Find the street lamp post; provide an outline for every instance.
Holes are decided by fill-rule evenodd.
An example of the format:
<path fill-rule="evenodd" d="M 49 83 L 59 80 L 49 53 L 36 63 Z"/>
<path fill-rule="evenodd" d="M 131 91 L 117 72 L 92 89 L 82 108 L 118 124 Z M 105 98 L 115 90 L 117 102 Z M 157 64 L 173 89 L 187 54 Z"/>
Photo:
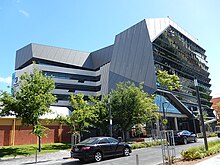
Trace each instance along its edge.
<path fill-rule="evenodd" d="M 110 96 L 108 96 L 108 103 L 109 117 L 110 131 L 110 137 L 112 137 L 112 117 L 110 105 Z"/>
<path fill-rule="evenodd" d="M 205 148 L 207 152 L 208 150 L 208 145 L 207 140 L 205 127 L 204 122 L 203 114 L 201 104 L 199 90 L 198 81 L 197 83 L 197 78 L 194 78 L 194 84 L 196 88 L 197 98 L 199 109 L 200 114 L 200 118 L 202 129 L 204 140 Z"/>

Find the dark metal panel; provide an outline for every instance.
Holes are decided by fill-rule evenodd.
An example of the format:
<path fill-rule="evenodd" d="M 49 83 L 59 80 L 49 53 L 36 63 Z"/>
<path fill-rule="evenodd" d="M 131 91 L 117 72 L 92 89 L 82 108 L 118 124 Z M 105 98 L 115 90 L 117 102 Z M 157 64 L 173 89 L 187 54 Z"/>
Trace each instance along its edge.
<path fill-rule="evenodd" d="M 121 74 L 119 75 L 124 75 L 126 77 L 131 77 L 128 75 L 132 73 L 130 71 L 132 68 L 132 64 L 134 63 L 130 61 L 133 61 L 135 57 L 133 56 L 135 55 L 134 53 L 132 57 L 130 54 L 131 54 L 131 50 L 133 50 L 131 48 L 133 40 L 133 31 L 134 27 L 133 29 L 128 29 L 123 33 L 126 33 L 127 38 L 125 38 L 125 43 L 124 41 L 125 49 L 123 50 L 124 54 L 124 57 L 122 57 L 123 65 L 121 65 Z"/>
<path fill-rule="evenodd" d="M 150 89 L 146 92 L 150 92 L 150 94 L 156 90 L 156 77 L 154 68 L 154 64 L 152 46 L 149 36 L 145 20 L 144 20 L 124 31 L 117 35 L 115 41 L 113 50 L 112 59 L 110 66 L 109 83 L 109 87 L 110 89 L 115 87 L 115 83 L 117 83 L 121 81 L 125 81 L 129 80 L 137 84 L 144 81 L 145 90 Z M 150 69 L 146 69 L 148 64 Z M 155 90 L 149 90 L 153 88 Z"/>
<path fill-rule="evenodd" d="M 37 44 L 32 44 L 33 48 L 33 56 L 36 58 L 44 59 L 49 61 L 53 61 L 68 64 L 78 66 L 83 66 L 84 62 L 85 62 L 89 55 L 89 53 L 88 52 L 84 52 L 68 49 L 61 48 L 50 46 L 41 45 Z"/>
<path fill-rule="evenodd" d="M 136 50 L 135 54 L 136 58 L 134 60 L 134 64 L 137 64 L 133 66 L 136 67 L 132 70 L 134 70 L 132 77 L 132 80 L 134 77 L 136 81 L 139 82 L 144 82 L 145 80 L 145 75 L 142 75 L 145 74 L 146 74 L 147 70 L 146 71 L 146 66 L 148 61 L 146 60 L 147 58 L 147 54 L 145 54 L 146 49 L 148 49 L 150 48 L 145 46 L 147 45 L 145 44 L 148 40 L 147 36 L 146 38 L 148 32 L 147 31 L 146 27 L 142 26 L 146 23 L 142 21 L 139 25 L 138 31 L 139 30 L 138 40 L 138 44 L 136 46 Z M 140 73 L 143 69 L 144 71 L 144 73 L 140 76 Z"/>
<path fill-rule="evenodd" d="M 131 77 L 131 79 L 136 81 L 137 79 L 137 74 L 138 68 L 139 66 L 134 64 L 138 63 L 140 63 L 134 60 L 139 60 L 140 62 L 141 58 L 138 57 L 139 53 L 137 48 L 140 43 L 140 39 L 141 25 L 143 23 L 139 23 L 133 28 L 132 29 L 132 41 L 130 47 L 129 53 L 131 54 L 129 59 L 128 61 L 129 65 L 128 65 L 131 71 L 127 70 L 126 74 L 124 75 L 127 77 Z"/>
<path fill-rule="evenodd" d="M 101 80 L 100 78 L 101 84 L 101 94 L 108 94 L 108 85 L 109 75 L 109 71 L 110 63 L 106 64 L 100 68 Z"/>
<path fill-rule="evenodd" d="M 32 45 L 30 44 L 16 51 L 15 67 L 15 70 L 19 69 L 19 68 L 33 57 L 32 50 Z"/>
<path fill-rule="evenodd" d="M 100 49 L 91 53 L 90 54 L 86 61 L 85 62 L 83 66 L 84 67 L 95 69 L 96 69 L 105 64 L 110 62 L 111 60 L 113 48 L 113 45 L 110 45 L 110 46 Z"/>
<path fill-rule="evenodd" d="M 109 73 L 109 77 L 111 77 L 109 80 L 109 87 L 112 87 L 108 89 L 109 94 L 111 91 L 111 90 L 115 89 L 117 84 L 120 82 L 126 82 L 128 81 L 133 82 L 137 87 L 139 84 L 140 83 L 133 81 L 132 80 L 122 76 L 110 71 Z M 148 93 L 151 94 L 155 92 L 155 89 L 148 86 L 143 86 L 143 90 Z"/>

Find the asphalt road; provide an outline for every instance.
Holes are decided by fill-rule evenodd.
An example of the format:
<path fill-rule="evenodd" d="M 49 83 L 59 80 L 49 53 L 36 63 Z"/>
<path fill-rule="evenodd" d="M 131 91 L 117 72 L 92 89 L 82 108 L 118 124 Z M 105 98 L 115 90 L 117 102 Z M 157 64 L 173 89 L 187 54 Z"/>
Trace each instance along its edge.
<path fill-rule="evenodd" d="M 161 146 L 155 146 L 157 147 L 152 147 L 148 148 L 133 150 L 133 151 L 130 156 L 126 157 L 121 157 L 105 160 L 101 162 L 96 163 L 88 163 L 86 164 L 95 165 L 136 165 L 137 163 L 137 159 L 136 158 L 138 154 L 139 165 L 156 165 L 162 162 L 162 151 Z M 176 145 L 175 147 L 176 157 L 180 157 L 182 155 L 180 154 L 182 150 L 185 150 L 189 148 L 194 146 L 198 146 L 204 143 L 203 139 L 198 139 L 198 142 L 194 143 L 189 143 L 186 145 Z M 64 163 L 61 165 L 72 165 L 70 164 L 74 162 L 70 162 L 68 163 Z M 210 138 L 207 140 L 213 140 L 220 139 L 215 137 L 214 138 Z M 76 161 L 74 165 L 77 165 L 81 162 L 77 161 Z"/>
<path fill-rule="evenodd" d="M 162 162 L 162 153 L 161 146 L 155 146 L 157 147 L 152 147 L 148 148 L 133 150 L 130 156 L 126 157 L 121 157 L 113 158 L 101 161 L 102 162 L 86 163 L 86 165 L 136 165 L 137 163 L 136 164 L 137 159 L 136 158 L 138 154 L 139 165 L 156 165 Z M 54 153 L 50 153 L 39 155 L 37 164 L 42 165 L 50 164 L 53 165 L 81 165 L 80 161 L 77 159 L 64 159 L 69 157 L 70 156 L 69 151 L 62 151 Z M 34 161 L 34 155 L 33 155 L 29 157 L 23 157 L 19 158 L 11 159 L 0 160 L 0 164 L 3 165 L 20 165 L 35 164 Z M 198 146 L 204 143 L 202 139 L 198 139 L 198 143 L 190 143 L 186 145 L 176 145 L 175 147 L 176 157 L 181 157 L 180 152 L 189 148 L 193 146 Z M 213 138 L 208 138 L 208 141 L 215 140 L 217 139 L 220 140 L 219 138 L 215 137 Z"/>

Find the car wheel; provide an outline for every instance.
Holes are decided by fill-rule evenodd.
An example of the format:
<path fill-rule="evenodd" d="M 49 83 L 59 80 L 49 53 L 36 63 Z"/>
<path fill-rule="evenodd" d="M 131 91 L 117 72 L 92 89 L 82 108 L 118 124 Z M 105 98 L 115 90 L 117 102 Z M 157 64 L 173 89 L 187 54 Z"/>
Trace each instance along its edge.
<path fill-rule="evenodd" d="M 183 139 L 183 143 L 186 145 L 188 142 L 186 137 L 184 138 Z"/>
<path fill-rule="evenodd" d="M 97 162 L 101 161 L 102 159 L 102 153 L 98 151 L 97 151 L 94 156 L 94 160 Z"/>
<path fill-rule="evenodd" d="M 197 137 L 194 137 L 194 142 L 197 142 Z"/>
<path fill-rule="evenodd" d="M 125 156 L 129 156 L 130 155 L 130 151 L 128 147 L 125 147 L 123 151 L 123 155 Z"/>

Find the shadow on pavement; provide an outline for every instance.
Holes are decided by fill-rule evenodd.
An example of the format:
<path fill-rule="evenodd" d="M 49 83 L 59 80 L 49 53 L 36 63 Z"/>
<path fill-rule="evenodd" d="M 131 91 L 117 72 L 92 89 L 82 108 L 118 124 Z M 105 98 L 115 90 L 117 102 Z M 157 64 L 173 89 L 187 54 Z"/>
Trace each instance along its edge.
<path fill-rule="evenodd" d="M 81 165 L 83 164 L 79 161 L 72 161 L 70 162 L 62 163 L 62 165 Z"/>
<path fill-rule="evenodd" d="M 37 163 L 42 163 L 49 162 L 51 160 L 48 160 L 44 161 L 37 161 Z M 24 164 L 36 164 L 36 162 L 29 162 L 27 163 L 21 163 Z"/>

